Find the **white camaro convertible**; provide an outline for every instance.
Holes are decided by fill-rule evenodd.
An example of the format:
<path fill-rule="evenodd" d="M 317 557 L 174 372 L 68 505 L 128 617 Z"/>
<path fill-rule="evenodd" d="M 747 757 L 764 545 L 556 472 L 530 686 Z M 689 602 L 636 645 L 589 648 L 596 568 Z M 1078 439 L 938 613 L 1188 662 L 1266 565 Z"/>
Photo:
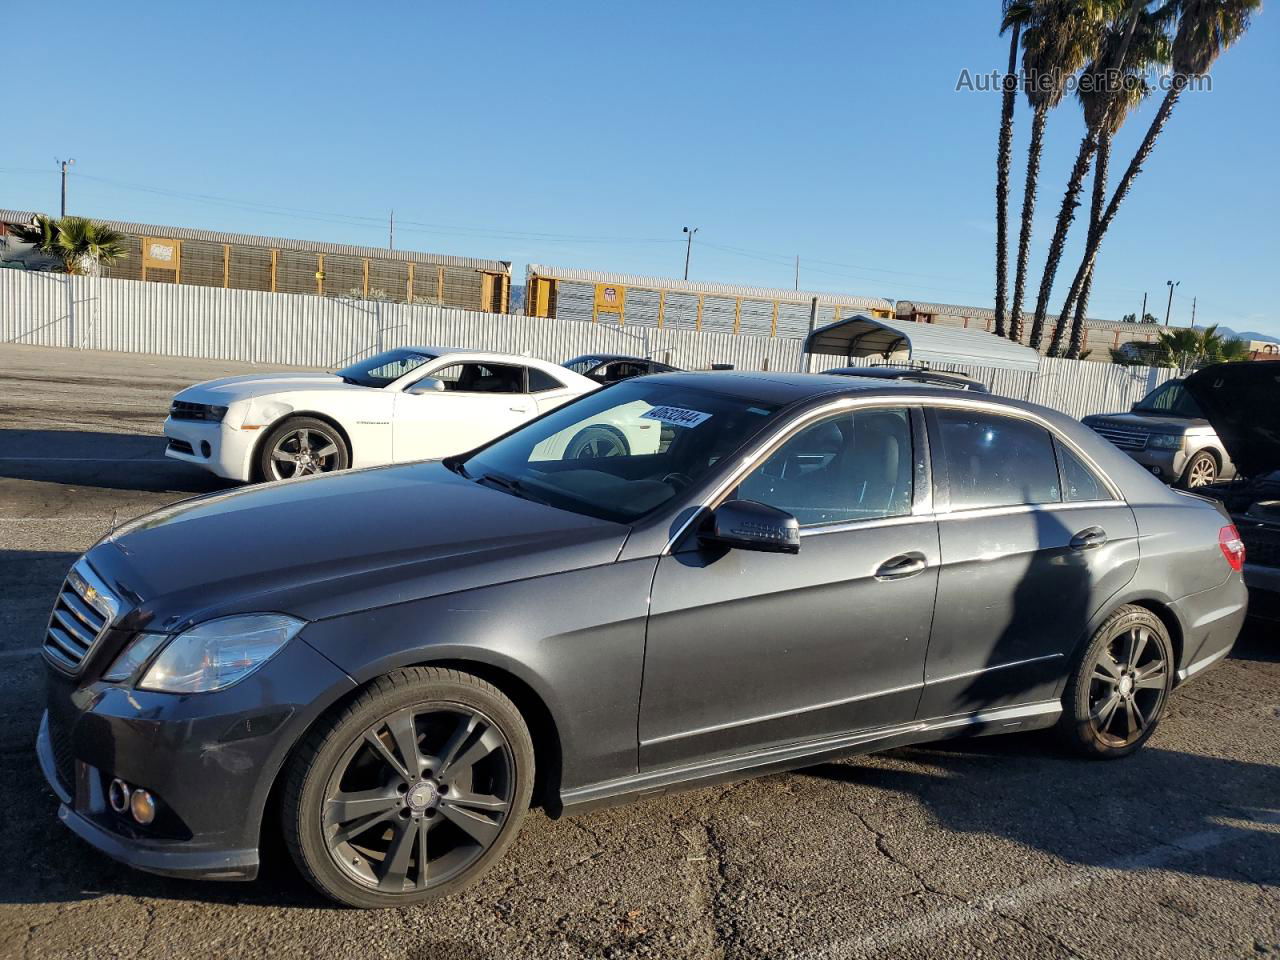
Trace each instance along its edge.
<path fill-rule="evenodd" d="M 429 347 L 407 347 L 386 351 L 333 373 L 274 373 L 226 378 L 198 384 L 176 394 L 164 425 L 168 457 L 199 465 L 222 477 L 239 480 L 281 479 L 341 469 L 443 457 L 467 451 L 558 405 L 599 388 L 599 384 L 558 365 L 526 357 Z M 619 455 L 626 440 L 601 447 L 601 430 L 576 439 L 580 456 Z"/>

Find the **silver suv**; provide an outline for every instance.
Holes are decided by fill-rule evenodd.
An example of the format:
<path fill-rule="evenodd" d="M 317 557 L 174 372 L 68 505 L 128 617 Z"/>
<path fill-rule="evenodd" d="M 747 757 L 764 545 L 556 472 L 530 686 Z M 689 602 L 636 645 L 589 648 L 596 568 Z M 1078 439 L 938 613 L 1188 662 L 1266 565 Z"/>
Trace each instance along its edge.
<path fill-rule="evenodd" d="M 1182 379 L 1166 381 L 1134 405 L 1129 413 L 1098 414 L 1085 417 L 1082 422 L 1118 447 L 1160 479 L 1186 489 L 1204 486 L 1217 480 L 1234 478 L 1236 470 L 1217 434 L 1192 396 L 1184 389 Z"/>

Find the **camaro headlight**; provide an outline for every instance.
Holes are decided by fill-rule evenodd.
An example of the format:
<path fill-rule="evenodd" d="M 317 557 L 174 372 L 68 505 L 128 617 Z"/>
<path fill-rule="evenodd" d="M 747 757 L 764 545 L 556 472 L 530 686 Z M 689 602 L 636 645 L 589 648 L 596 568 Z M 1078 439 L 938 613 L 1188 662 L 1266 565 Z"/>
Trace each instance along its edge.
<path fill-rule="evenodd" d="M 174 693 L 208 692 L 225 688 L 248 676 L 274 655 L 305 626 L 305 622 L 283 614 L 252 614 L 233 616 L 201 623 L 174 637 L 150 666 L 139 684 L 140 689 Z"/>
<path fill-rule="evenodd" d="M 1183 446 L 1184 440 L 1184 435 L 1180 434 L 1154 433 L 1149 436 L 1148 446 L 1155 449 L 1179 449 Z"/>

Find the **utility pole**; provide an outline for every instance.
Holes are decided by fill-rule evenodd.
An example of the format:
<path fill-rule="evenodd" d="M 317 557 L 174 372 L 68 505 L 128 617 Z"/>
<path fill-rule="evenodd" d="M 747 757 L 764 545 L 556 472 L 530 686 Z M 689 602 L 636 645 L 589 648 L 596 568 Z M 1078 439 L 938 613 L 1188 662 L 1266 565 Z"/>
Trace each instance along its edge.
<path fill-rule="evenodd" d="M 1167 305 L 1166 316 L 1164 325 L 1168 327 L 1170 318 L 1172 298 L 1175 288 L 1180 285 L 1180 281 L 1167 280 L 1166 282 L 1169 289 L 1168 303 Z"/>
<path fill-rule="evenodd" d="M 1144 323 L 1146 315 L 1147 294 L 1144 290 L 1141 313 L 1138 316 L 1138 323 Z"/>
<path fill-rule="evenodd" d="M 392 209 L 390 213 L 389 234 L 389 249 L 394 250 L 394 210 Z"/>
<path fill-rule="evenodd" d="M 61 198 L 60 217 L 66 217 L 67 176 L 69 166 L 75 163 L 74 158 L 64 159 L 55 158 L 55 163 L 60 164 L 61 170 Z"/>
<path fill-rule="evenodd" d="M 1193 304 L 1191 316 L 1191 326 L 1194 330 L 1195 325 L 1196 307 L 1197 297 L 1193 297 Z"/>
<path fill-rule="evenodd" d="M 681 229 L 687 236 L 687 245 L 685 266 L 684 273 L 684 279 L 688 281 L 689 268 L 691 252 L 691 247 L 694 234 L 698 231 L 697 227 L 691 228 L 686 226 Z"/>
<path fill-rule="evenodd" d="M 798 255 L 795 256 L 795 288 L 798 292 L 799 286 L 799 281 L 800 259 Z"/>

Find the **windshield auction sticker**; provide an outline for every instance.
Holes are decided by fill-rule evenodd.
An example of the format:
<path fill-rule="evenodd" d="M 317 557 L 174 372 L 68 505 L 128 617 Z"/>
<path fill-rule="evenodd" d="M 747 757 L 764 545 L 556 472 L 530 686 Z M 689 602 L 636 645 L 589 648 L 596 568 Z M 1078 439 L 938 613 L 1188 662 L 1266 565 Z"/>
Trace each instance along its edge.
<path fill-rule="evenodd" d="M 684 428 L 691 428 L 696 427 L 710 418 L 711 414 L 689 409 L 670 406 L 657 406 L 641 415 L 641 419 L 657 420 L 663 423 Z"/>

